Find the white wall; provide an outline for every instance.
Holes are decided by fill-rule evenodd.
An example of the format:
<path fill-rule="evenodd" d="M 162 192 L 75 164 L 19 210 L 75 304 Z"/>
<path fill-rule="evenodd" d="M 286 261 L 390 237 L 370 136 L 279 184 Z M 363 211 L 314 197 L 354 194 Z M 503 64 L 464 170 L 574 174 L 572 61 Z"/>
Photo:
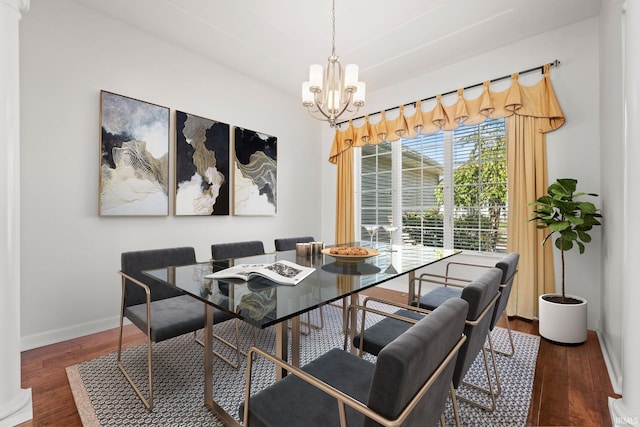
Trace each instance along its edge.
<path fill-rule="evenodd" d="M 580 190 L 600 194 L 599 91 L 598 19 L 591 19 L 570 26 L 505 46 L 452 65 L 441 68 L 393 86 L 379 89 L 368 87 L 366 113 L 370 113 L 499 77 L 547 63 L 557 59 L 561 61 L 560 67 L 551 69 L 552 82 L 566 117 L 566 125 L 547 135 L 550 183 L 557 178 L 570 177 L 578 179 Z M 600 255 L 601 231 L 597 228 L 593 234 L 593 243 L 589 245 L 584 255 L 569 252 L 566 257 L 567 269 L 567 288 L 569 293 L 577 294 L 590 300 L 588 323 L 589 329 L 599 329 L 601 316 Z M 335 210 L 334 187 L 323 188 L 323 231 L 331 229 Z M 335 186 L 335 166 L 325 163 L 323 167 L 324 181 Z M 541 74 L 536 73 L 521 76 L 521 84 L 532 84 L 541 78 Z M 329 143 L 332 136 L 325 128 L 322 143 Z M 508 80 L 491 87 L 498 90 L 511 84 Z M 455 99 L 445 98 L 442 103 L 451 104 Z M 557 272 L 557 284 L 560 285 L 560 268 Z M 472 90 L 467 96 L 471 98 L 477 96 Z M 558 252 L 555 264 L 561 263 Z M 393 113 L 388 113 L 387 118 L 394 118 Z M 430 105 L 424 104 L 423 109 L 428 109 Z"/>
<path fill-rule="evenodd" d="M 624 162 L 625 154 L 623 128 L 624 120 L 622 97 L 623 86 L 621 22 L 621 1 L 615 0 L 603 1 L 600 17 L 600 76 L 601 110 L 600 114 L 601 160 L 602 209 L 607 216 L 603 226 L 603 246 L 602 250 L 603 272 L 601 337 L 614 389 L 617 393 L 621 393 L 622 363 L 622 296 L 623 271 L 625 255 L 623 243 L 625 239 L 624 218 L 624 205 L 625 177 Z"/>
<path fill-rule="evenodd" d="M 165 42 L 68 0 L 32 0 L 30 11 L 24 15 L 20 26 L 21 84 L 22 275 L 21 296 L 22 348 L 31 348 L 116 326 L 120 295 L 119 258 L 122 251 L 183 245 L 194 246 L 199 260 L 210 259 L 210 243 L 254 239 L 263 240 L 267 251 L 273 251 L 273 238 L 300 235 L 320 235 L 320 180 L 320 157 L 324 157 L 319 136 L 320 124 L 309 117 L 297 100 L 174 45 Z M 98 218 L 99 114 L 99 94 L 102 89 L 171 108 L 170 164 L 173 165 L 175 109 L 278 136 L 278 214 L 274 217 L 192 217 Z"/>

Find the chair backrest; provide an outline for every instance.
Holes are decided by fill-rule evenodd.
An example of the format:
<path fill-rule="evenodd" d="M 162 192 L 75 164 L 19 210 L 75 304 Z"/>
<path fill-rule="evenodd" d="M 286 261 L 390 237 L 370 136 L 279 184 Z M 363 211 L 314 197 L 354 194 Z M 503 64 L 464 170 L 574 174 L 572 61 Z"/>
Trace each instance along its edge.
<path fill-rule="evenodd" d="M 262 241 L 255 240 L 253 241 L 245 241 L 211 244 L 211 254 L 213 260 L 220 260 L 250 256 L 257 255 L 261 255 L 265 253 L 264 246 Z"/>
<path fill-rule="evenodd" d="M 460 298 L 452 298 L 418 322 L 381 350 L 377 358 L 367 404 L 369 408 L 390 419 L 396 419 L 420 389 L 429 379 L 455 346 L 463 332 L 469 304 Z M 444 410 L 457 357 L 452 358 L 402 425 L 407 426 L 421 426 L 434 425 Z M 380 425 L 369 419 L 365 419 L 364 426 L 376 426 Z"/>
<path fill-rule="evenodd" d="M 316 240 L 311 236 L 301 236 L 303 237 L 280 238 L 274 239 L 275 249 L 277 251 L 283 251 L 292 250 L 296 248 L 296 243 L 308 243 Z"/>
<path fill-rule="evenodd" d="M 517 253 L 510 253 L 501 259 L 496 265 L 496 267 L 502 270 L 502 275 L 500 288 L 501 294 L 496 304 L 491 323 L 490 330 L 494 330 L 493 329 L 500 318 L 505 309 L 509 299 L 517 269 L 520 255 Z"/>
<path fill-rule="evenodd" d="M 121 271 L 130 276 L 149 286 L 152 301 L 178 296 L 183 294 L 180 290 L 172 288 L 142 273 L 141 271 L 161 268 L 171 266 L 176 266 L 196 263 L 195 249 L 191 247 L 178 247 L 171 248 L 135 251 L 125 252 L 121 254 Z M 145 293 L 143 289 L 125 278 L 125 307 L 144 303 L 146 299 Z"/>
<path fill-rule="evenodd" d="M 478 354 L 483 347 L 488 333 L 492 318 L 494 299 L 499 291 L 500 282 L 502 275 L 502 270 L 493 267 L 486 270 L 479 276 L 463 288 L 461 298 L 468 302 L 469 306 L 469 310 L 467 316 L 467 324 L 464 332 L 467 338 L 459 353 L 455 371 L 453 377 L 454 387 L 458 387 Z"/>

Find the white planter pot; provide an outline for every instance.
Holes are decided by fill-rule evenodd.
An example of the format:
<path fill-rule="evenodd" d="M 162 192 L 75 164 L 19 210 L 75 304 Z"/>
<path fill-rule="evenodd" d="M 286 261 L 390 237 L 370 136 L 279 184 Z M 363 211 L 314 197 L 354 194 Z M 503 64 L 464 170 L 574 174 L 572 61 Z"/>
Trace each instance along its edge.
<path fill-rule="evenodd" d="M 543 297 L 555 294 L 547 294 L 539 296 L 539 332 L 541 336 L 551 341 L 564 344 L 579 344 L 585 342 L 587 338 L 587 301 L 583 298 L 571 295 L 566 296 L 582 301 L 580 304 L 562 304 L 546 301 Z"/>

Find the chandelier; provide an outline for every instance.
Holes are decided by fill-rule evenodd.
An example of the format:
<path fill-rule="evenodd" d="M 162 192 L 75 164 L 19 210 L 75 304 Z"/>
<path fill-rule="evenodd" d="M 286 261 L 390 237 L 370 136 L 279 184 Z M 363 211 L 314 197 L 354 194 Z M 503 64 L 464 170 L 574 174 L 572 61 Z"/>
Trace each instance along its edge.
<path fill-rule="evenodd" d="M 328 121 L 331 127 L 335 127 L 337 119 L 346 112 L 354 114 L 364 105 L 365 97 L 365 82 L 358 82 L 358 66 L 354 64 L 349 64 L 343 69 L 338 57 L 335 53 L 335 0 L 332 2 L 332 51 L 325 69 L 319 64 L 310 65 L 309 81 L 302 83 L 302 103 L 313 117 L 319 120 Z"/>

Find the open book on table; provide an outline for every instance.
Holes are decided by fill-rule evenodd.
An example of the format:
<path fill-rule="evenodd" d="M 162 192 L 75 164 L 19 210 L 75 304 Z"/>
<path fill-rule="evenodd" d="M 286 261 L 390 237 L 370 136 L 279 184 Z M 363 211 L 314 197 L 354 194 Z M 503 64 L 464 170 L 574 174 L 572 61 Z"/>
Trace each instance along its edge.
<path fill-rule="evenodd" d="M 285 260 L 281 260 L 273 263 L 265 264 L 239 264 L 229 268 L 215 272 L 206 276 L 207 278 L 220 279 L 239 279 L 244 281 L 248 281 L 252 278 L 258 276 L 266 278 L 280 284 L 291 285 L 295 285 L 301 281 L 315 270 L 315 268 L 307 267 Z"/>

